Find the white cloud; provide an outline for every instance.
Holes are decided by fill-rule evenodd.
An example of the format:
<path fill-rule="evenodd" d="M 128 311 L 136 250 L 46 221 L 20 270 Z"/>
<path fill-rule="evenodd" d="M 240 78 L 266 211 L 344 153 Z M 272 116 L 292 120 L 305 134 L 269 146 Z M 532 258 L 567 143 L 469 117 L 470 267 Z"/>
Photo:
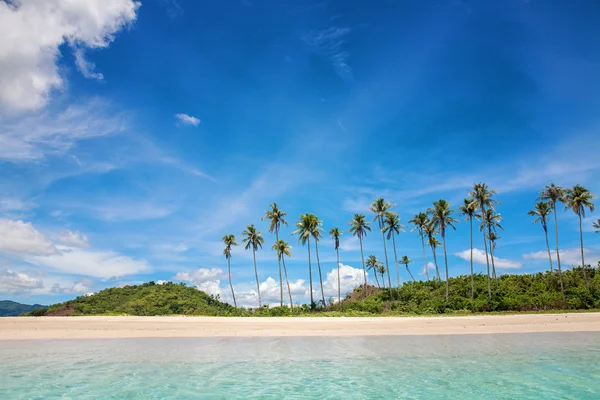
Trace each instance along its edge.
<path fill-rule="evenodd" d="M 63 155 L 71 149 L 77 141 L 119 133 L 126 129 L 122 114 L 109 111 L 106 104 L 100 100 L 96 99 L 84 104 L 70 106 L 63 111 L 57 114 L 44 111 L 26 117 L 22 117 L 12 121 L 8 120 L 0 122 L 0 160 L 5 160 L 13 162 L 24 162 L 37 161 L 44 158 L 48 155 Z"/>
<path fill-rule="evenodd" d="M 519 261 L 500 258 L 495 256 L 494 259 L 494 264 L 496 268 L 503 269 L 518 269 L 522 268 L 523 264 Z M 474 248 L 473 251 L 473 262 L 482 265 L 486 265 L 486 256 L 484 251 Z M 470 261 L 470 249 L 468 249 L 463 251 L 455 253 L 454 255 L 467 261 Z M 490 254 L 488 254 L 490 265 L 492 263 Z"/>
<path fill-rule="evenodd" d="M 347 294 L 353 291 L 353 289 L 364 283 L 364 272 L 362 268 L 355 268 L 351 266 L 340 263 L 340 287 L 342 299 Z M 325 297 L 327 301 L 331 296 L 337 299 L 338 289 L 338 270 L 335 268 L 326 273 L 326 278 L 324 282 L 324 287 Z"/>
<path fill-rule="evenodd" d="M 136 13 L 140 3 L 132 0 L 88 0 L 84 1 L 62 0 L 0 2 L 0 38 L 0 107 L 12 111 L 39 109 L 47 103 L 52 90 L 62 88 L 64 83 L 57 65 L 60 54 L 60 46 L 67 42 L 74 49 L 93 48 L 106 48 L 114 39 L 114 35 L 124 27 L 136 19 Z"/>
<path fill-rule="evenodd" d="M 359 251 L 360 249 L 360 243 L 358 238 L 353 236 L 351 237 L 347 237 L 340 240 L 340 250 L 343 251 L 347 252 L 354 251 Z"/>
<path fill-rule="evenodd" d="M 59 294 L 84 294 L 89 293 L 94 285 L 93 281 L 89 279 L 78 279 L 71 285 L 63 286 L 59 283 L 54 283 L 50 289 L 50 293 Z"/>
<path fill-rule="evenodd" d="M 87 236 L 78 232 L 73 232 L 68 230 L 63 232 L 59 235 L 59 241 L 63 244 L 69 246 L 81 248 L 85 248 L 89 247 L 89 240 Z"/>
<path fill-rule="evenodd" d="M 182 281 L 186 281 L 191 283 L 195 285 L 199 285 L 205 282 L 210 281 L 217 281 L 226 277 L 226 275 L 221 268 L 200 268 L 190 272 L 181 272 L 177 273 L 173 279 Z"/>
<path fill-rule="evenodd" d="M 112 278 L 141 273 L 145 272 L 150 268 L 145 260 L 139 260 L 110 251 L 97 251 L 60 246 L 56 246 L 58 252 L 54 254 L 45 256 L 28 256 L 24 259 L 30 263 L 42 267 L 46 267 L 61 272 L 103 278 Z"/>
<path fill-rule="evenodd" d="M 107 221 L 124 221 L 145 220 L 162 218 L 172 214 L 174 210 L 169 206 L 156 204 L 144 201 L 138 201 L 134 199 L 124 199 L 116 200 L 112 199 L 110 204 L 106 204 L 101 206 L 91 207 L 86 207 L 85 210 L 89 212 L 95 218 Z"/>
<path fill-rule="evenodd" d="M 187 125 L 197 126 L 201 123 L 200 119 L 196 118 L 196 117 L 181 113 L 175 115 L 176 118 L 180 124 Z"/>
<path fill-rule="evenodd" d="M 574 248 L 560 250 L 561 265 L 564 269 L 565 266 L 581 266 L 581 251 L 579 247 Z M 534 252 L 522 255 L 525 260 L 542 260 L 548 262 L 548 252 L 545 250 L 542 251 Z M 584 248 L 585 263 L 594 266 L 600 259 L 600 255 L 596 254 L 592 249 Z M 553 262 L 553 264 L 556 268 L 556 252 L 551 250 L 551 255 Z"/>
<path fill-rule="evenodd" d="M 102 73 L 94 72 L 96 67 L 95 64 L 86 59 L 83 49 L 77 49 L 73 52 L 75 59 L 75 63 L 78 69 L 86 79 L 95 79 L 101 81 L 105 78 Z"/>
<path fill-rule="evenodd" d="M 30 276 L 24 273 L 16 272 L 7 268 L 6 270 L 0 270 L 0 293 L 7 294 L 26 294 L 35 289 L 42 288 L 43 284 L 41 280 Z"/>
<path fill-rule="evenodd" d="M 0 219 L 0 251 L 19 254 L 30 255 L 50 255 L 55 254 L 57 250 L 50 239 L 35 229 L 32 224 L 19 220 Z"/>

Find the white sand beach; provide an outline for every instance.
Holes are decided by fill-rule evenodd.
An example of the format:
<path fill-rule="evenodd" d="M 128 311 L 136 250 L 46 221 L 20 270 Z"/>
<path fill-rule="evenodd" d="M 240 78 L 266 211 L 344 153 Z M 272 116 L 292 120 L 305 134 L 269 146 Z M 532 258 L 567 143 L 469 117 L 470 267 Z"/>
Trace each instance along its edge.
<path fill-rule="evenodd" d="M 0 340 L 110 338 L 215 337 L 338 336 L 356 336 L 470 334 L 523 333 L 546 332 L 581 332 L 600 331 L 600 313 L 571 313 L 567 314 L 534 314 L 445 317 L 390 317 L 356 318 L 345 317 L 329 318 L 323 317 L 263 318 L 187 317 L 182 316 L 166 317 L 136 317 L 130 316 L 100 317 L 18 317 L 0 318 Z"/>

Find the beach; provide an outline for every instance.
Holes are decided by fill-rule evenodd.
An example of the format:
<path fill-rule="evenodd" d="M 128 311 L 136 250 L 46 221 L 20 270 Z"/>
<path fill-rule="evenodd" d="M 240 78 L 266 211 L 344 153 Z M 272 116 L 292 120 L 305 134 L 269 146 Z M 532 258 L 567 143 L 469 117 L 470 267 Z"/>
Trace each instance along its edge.
<path fill-rule="evenodd" d="M 485 334 L 563 332 L 600 332 L 600 313 L 570 313 L 566 314 L 534 314 L 438 317 L 299 317 L 293 318 L 285 317 L 265 318 L 160 316 L 156 317 L 110 316 L 82 317 L 16 317 L 0 318 L 0 340 L 59 339 L 159 338 L 228 337 L 336 337 L 363 336 Z"/>

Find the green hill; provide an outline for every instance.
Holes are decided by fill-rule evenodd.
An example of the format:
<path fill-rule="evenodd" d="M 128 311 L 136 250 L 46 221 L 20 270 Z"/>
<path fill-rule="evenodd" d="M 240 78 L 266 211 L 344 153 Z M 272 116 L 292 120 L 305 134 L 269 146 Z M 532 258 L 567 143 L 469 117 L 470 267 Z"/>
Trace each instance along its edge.
<path fill-rule="evenodd" d="M 47 307 L 39 304 L 29 305 L 16 302 L 8 300 L 0 300 L 0 316 L 17 316 L 23 313 L 27 313 L 39 309 L 43 309 Z"/>
<path fill-rule="evenodd" d="M 65 316 L 115 314 L 123 314 L 140 316 L 161 315 L 205 315 L 209 316 L 226 315 L 239 315 L 242 311 L 203 292 L 183 284 L 168 283 L 161 285 L 149 282 L 141 285 L 127 286 L 120 288 L 111 288 L 103 290 L 89 296 L 80 296 L 73 300 L 50 306 L 46 312 L 38 314 L 34 312 L 32 315 Z"/>

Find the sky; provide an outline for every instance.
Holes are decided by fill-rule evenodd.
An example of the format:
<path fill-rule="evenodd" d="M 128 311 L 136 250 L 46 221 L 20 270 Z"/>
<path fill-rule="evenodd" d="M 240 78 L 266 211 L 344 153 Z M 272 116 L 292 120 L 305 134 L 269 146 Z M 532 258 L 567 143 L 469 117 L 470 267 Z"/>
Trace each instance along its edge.
<path fill-rule="evenodd" d="M 0 0 L 0 179 L 0 298 L 29 303 L 52 304 L 106 288 L 155 281 L 184 282 L 231 302 L 221 237 L 232 232 L 238 238 L 248 224 L 255 224 L 265 237 L 265 247 L 256 254 L 263 303 L 279 303 L 278 263 L 271 246 L 275 239 L 261 217 L 273 201 L 288 214 L 289 226 L 282 228 L 281 237 L 292 245 L 293 257 L 286 262 L 295 303 L 308 301 L 308 251 L 290 235 L 300 214 L 310 212 L 323 219 L 324 236 L 318 246 L 327 299 L 337 295 L 337 264 L 328 229 L 338 225 L 343 232 L 340 251 L 342 292 L 350 291 L 363 280 L 358 240 L 349 233 L 348 222 L 357 211 L 373 218 L 367 206 L 380 196 L 394 204 L 403 224 L 442 197 L 458 208 L 475 182 L 484 182 L 496 190 L 503 227 L 496 252 L 498 273 L 531 273 L 549 268 L 543 230 L 528 214 L 543 186 L 553 182 L 567 188 L 579 183 L 600 194 L 600 24 L 600 6 L 597 2 L 515 1 L 495 2 L 448 0 L 422 1 L 262 1 L 108 0 L 68 1 Z M 250 306 L 258 304 L 251 252 L 238 245 L 231 256 L 233 282 L 239 304 Z M 469 225 L 462 220 L 447 236 L 448 262 L 451 277 L 469 272 Z M 562 265 L 566 269 L 579 262 L 579 222 L 576 214 L 558 209 Z M 408 255 L 414 262 L 409 266 L 417 279 L 426 279 L 420 236 L 408 227 L 396 240 L 398 257 Z M 582 226 L 587 263 L 600 260 L 600 237 L 591 226 L 598 213 L 587 213 Z M 382 238 L 376 228 L 365 239 L 364 252 L 384 259 Z M 475 272 L 486 271 L 481 232 L 474 231 Z M 388 242 L 388 255 L 395 280 L 393 248 Z M 554 247 L 554 223 L 550 223 L 550 247 Z M 399 268 L 402 282 L 410 278 L 404 267 Z M 315 298 L 320 297 L 314 264 Z"/>

